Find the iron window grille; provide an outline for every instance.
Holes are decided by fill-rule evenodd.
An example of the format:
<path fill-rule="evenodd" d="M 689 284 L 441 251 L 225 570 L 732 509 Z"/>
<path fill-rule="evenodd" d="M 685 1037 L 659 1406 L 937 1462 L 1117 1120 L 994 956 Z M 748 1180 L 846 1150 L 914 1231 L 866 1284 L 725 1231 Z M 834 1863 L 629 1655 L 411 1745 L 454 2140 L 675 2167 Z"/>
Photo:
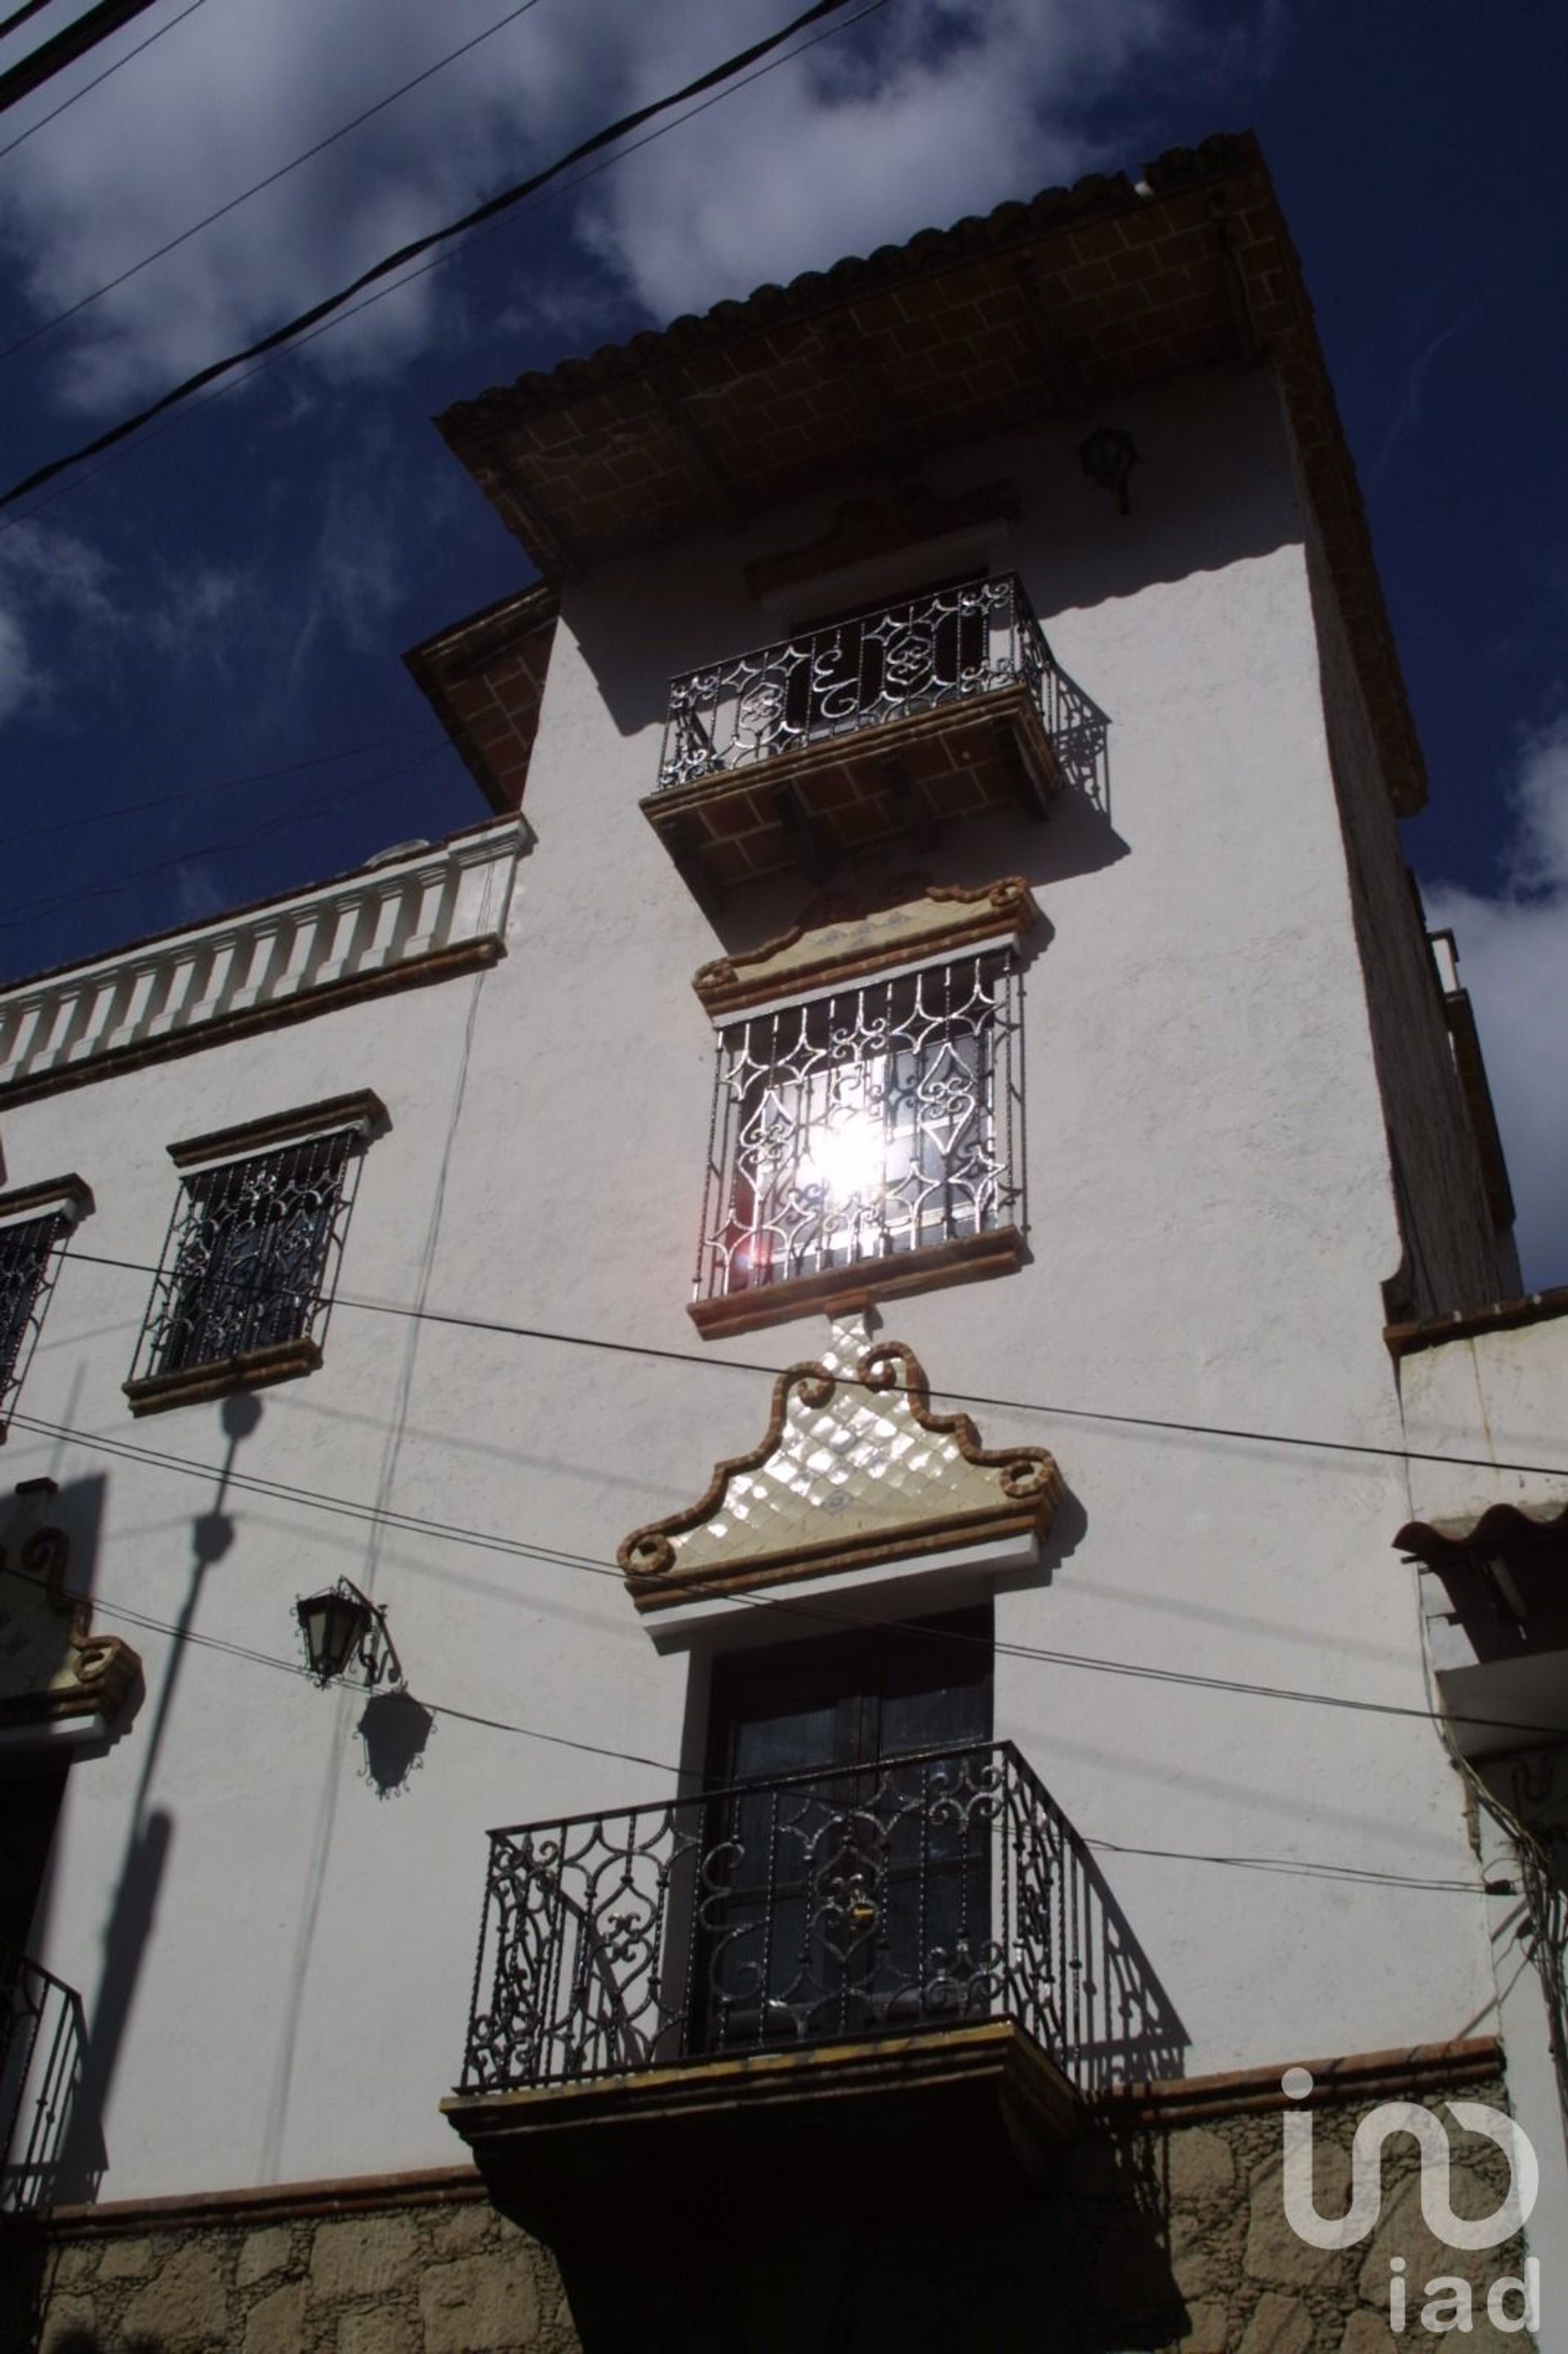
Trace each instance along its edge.
<path fill-rule="evenodd" d="M 187 1175 L 174 1212 L 137 1352 L 133 1379 L 164 1376 L 247 1357 L 253 1352 L 294 1341 L 323 1341 L 365 1138 L 362 1129 L 340 1129 Z"/>
<path fill-rule="evenodd" d="M 969 1744 L 890 1757 L 871 1766 L 773 1776 L 697 1797 L 493 1831 L 461 2091 L 496 2093 L 677 2064 L 689 2060 L 997 2018 L 1014 2019 L 1083 2090 L 1180 2072 L 1182 2031 L 1079 1836 L 1012 1744 Z"/>
<path fill-rule="evenodd" d="M 1038 705 L 1052 737 L 1077 724 L 1082 698 L 1059 671 L 1016 574 L 949 582 L 893 603 L 803 629 L 784 641 L 676 677 L 672 684 L 659 776 L 660 789 L 675 789 L 830 739 L 1021 684 Z"/>
<path fill-rule="evenodd" d="M 790 1005 L 757 1012 L 721 1031 L 695 1293 L 710 1298 L 821 1274 L 833 1268 L 969 1239 L 1022 1216 L 1018 1159 L 1021 984 L 1012 948 L 983 949 L 950 962 L 844 984 Z"/>
<path fill-rule="evenodd" d="M 0 1432 L 4 1429 L 5 1416 L 19 1391 L 37 1340 L 62 1251 L 70 1232 L 72 1217 L 64 1208 L 0 1227 Z"/>

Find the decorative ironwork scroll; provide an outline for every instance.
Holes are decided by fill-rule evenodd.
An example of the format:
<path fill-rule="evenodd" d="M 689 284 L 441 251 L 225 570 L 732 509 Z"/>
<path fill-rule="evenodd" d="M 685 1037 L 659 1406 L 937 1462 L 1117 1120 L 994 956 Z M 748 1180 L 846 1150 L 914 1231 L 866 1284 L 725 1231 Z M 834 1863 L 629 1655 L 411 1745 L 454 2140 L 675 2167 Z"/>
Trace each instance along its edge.
<path fill-rule="evenodd" d="M 60 1252 L 70 1231 L 70 1218 L 61 1210 L 0 1227 L 0 1425 L 20 1385 L 43 1319 Z"/>
<path fill-rule="evenodd" d="M 1022 685 L 1038 707 L 1065 771 L 1103 808 L 1106 716 L 1058 667 L 1015 573 L 954 582 L 800 631 L 777 643 L 680 675 L 672 682 L 659 775 L 662 790 L 759 764 L 797 749 Z"/>
<path fill-rule="evenodd" d="M 137 1353 L 135 1374 L 142 1379 L 227 1362 L 281 1342 L 321 1336 L 347 1219 L 350 1169 L 356 1165 L 362 1139 L 357 1129 L 340 1129 L 187 1176 L 175 1212 Z"/>
<path fill-rule="evenodd" d="M 861 1767 L 795 1775 L 630 1810 L 494 1831 L 461 2091 L 497 2092 L 630 2072 L 708 2056 L 798 2048 L 827 2040 L 1012 2018 L 1084 2089 L 1179 2071 L 1181 2026 L 1128 1933 L 1086 1849 L 1013 1746 L 1005 1744 L 927 1751 Z"/>
<path fill-rule="evenodd" d="M 1005 947 L 902 976 L 858 981 L 798 1005 L 755 1014 L 721 1032 L 709 1169 L 695 1292 L 700 1297 L 740 1291 L 975 1236 L 1017 1216 L 1016 1149 L 1019 1006 L 1015 956 Z"/>
<path fill-rule="evenodd" d="M 54 2178 L 82 2063 L 85 2034 L 80 2000 L 76 1991 L 29 1957 L 0 1943 L 0 2213 L 29 2213 L 48 2208 L 54 2197 Z"/>

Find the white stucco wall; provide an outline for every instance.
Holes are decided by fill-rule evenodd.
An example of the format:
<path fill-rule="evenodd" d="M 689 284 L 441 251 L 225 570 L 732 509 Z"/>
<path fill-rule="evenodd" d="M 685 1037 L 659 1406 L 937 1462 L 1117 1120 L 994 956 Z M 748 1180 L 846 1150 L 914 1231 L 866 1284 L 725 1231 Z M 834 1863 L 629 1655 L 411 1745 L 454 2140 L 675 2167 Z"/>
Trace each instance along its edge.
<path fill-rule="evenodd" d="M 753 553 L 812 538 L 827 506 L 634 564 L 567 598 L 526 799 L 538 845 L 522 871 L 501 966 L 54 1095 L 3 1119 L 9 1182 L 79 1169 L 99 1201 L 66 1262 L 19 1410 L 131 1453 L 12 1429 L 5 1475 L 106 1482 L 91 1585 L 108 1605 L 204 1638 L 176 1653 L 156 1626 L 104 1618 L 143 1652 L 148 1699 L 122 1739 L 74 1771 L 37 1945 L 101 2016 L 125 2011 L 105 2105 L 106 2195 L 122 2197 L 440 2163 L 458 2151 L 435 2106 L 461 2061 L 488 1827 L 659 1796 L 690 1737 L 687 1658 L 658 1655 L 608 1565 L 627 1530 L 695 1498 L 715 1460 L 760 1437 L 775 1367 L 821 1344 L 820 1319 L 705 1348 L 686 1318 L 712 1091 L 712 1032 L 689 984 L 696 966 L 792 917 L 807 889 L 774 886 L 711 924 L 635 807 L 653 780 L 667 675 L 768 635 L 739 572 Z M 1012 473 L 1024 514 L 995 560 L 1020 568 L 1061 662 L 1111 714 L 1111 824 L 1069 802 L 1043 828 L 1002 819 L 866 866 L 963 882 L 1024 871 L 1049 919 L 1025 973 L 1029 1264 L 1016 1275 L 894 1304 L 885 1330 L 916 1347 L 938 1392 L 1011 1400 L 974 1408 L 985 1440 L 1050 1446 L 1073 1495 L 1043 1576 L 998 1598 L 1001 1643 L 1353 1701 L 1353 1710 L 1092 1671 L 1001 1650 L 997 1715 L 1086 1836 L 1139 1850 L 1102 1860 L 1203 2071 L 1440 2039 L 1484 2025 L 1493 1989 L 1479 1898 L 1195 1861 L 1246 1857 L 1442 1882 L 1474 1877 L 1449 1766 L 1425 1707 L 1413 1599 L 1387 1551 L 1407 1507 L 1399 1463 L 1296 1442 L 1401 1443 L 1378 1291 L 1401 1251 L 1323 724 L 1299 519 L 1267 379 L 1241 374 L 1194 380 L 1125 406 L 1143 456 L 1128 520 L 1083 479 L 1067 430 L 952 456 L 932 476 L 952 489 Z M 235 1468 L 280 1490 L 228 1493 L 235 1541 L 192 1589 L 192 1521 L 211 1510 L 226 1442 L 213 1405 L 132 1423 L 121 1392 L 175 1188 L 165 1145 L 184 1136 L 368 1086 L 393 1122 L 367 1153 L 321 1371 L 268 1392 Z M 355 1774 L 357 1700 L 274 1671 L 247 1654 L 291 1658 L 293 1598 L 344 1571 L 377 1596 L 418 1699 L 646 1764 L 441 1715 L 421 1769 L 385 1801 Z M 167 1817 L 168 1853 L 135 1966 L 105 1992 L 104 1939 L 137 1804 Z M 367 1311 L 364 1300 L 684 1353 L 686 1363 Z M 372 1528 L 282 1490 L 390 1507 L 481 1536 Z M 1242 1437 L 1096 1420 L 1096 1412 L 1261 1434 Z"/>

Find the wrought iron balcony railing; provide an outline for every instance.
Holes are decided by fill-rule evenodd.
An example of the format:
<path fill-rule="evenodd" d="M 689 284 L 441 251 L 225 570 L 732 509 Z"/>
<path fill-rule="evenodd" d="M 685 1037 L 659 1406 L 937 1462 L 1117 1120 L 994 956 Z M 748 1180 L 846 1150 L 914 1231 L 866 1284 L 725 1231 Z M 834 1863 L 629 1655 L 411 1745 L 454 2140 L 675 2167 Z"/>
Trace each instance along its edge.
<path fill-rule="evenodd" d="M 720 663 L 704 666 L 673 680 L 659 776 L 661 790 L 676 789 L 885 725 L 1022 687 L 1035 706 L 1065 772 L 1092 781 L 1103 747 L 1105 716 L 1057 666 L 1017 575 L 1005 574 L 951 584 L 817 627 Z"/>
<path fill-rule="evenodd" d="M 75 1991 L 38 1964 L 7 1946 L 0 1945 L 0 2212 L 30 2212 L 50 2202 L 54 2175 L 81 2064 L 83 2032 L 80 2000 Z"/>
<path fill-rule="evenodd" d="M 461 2092 L 498 2093 L 829 2041 L 1009 2018 L 1023 2028 L 1081 2090 L 1179 2071 L 1181 2031 L 1084 1844 L 1015 1749 L 1008 1744 L 926 1751 L 861 1767 L 795 1775 L 632 1809 L 493 1831 Z"/>

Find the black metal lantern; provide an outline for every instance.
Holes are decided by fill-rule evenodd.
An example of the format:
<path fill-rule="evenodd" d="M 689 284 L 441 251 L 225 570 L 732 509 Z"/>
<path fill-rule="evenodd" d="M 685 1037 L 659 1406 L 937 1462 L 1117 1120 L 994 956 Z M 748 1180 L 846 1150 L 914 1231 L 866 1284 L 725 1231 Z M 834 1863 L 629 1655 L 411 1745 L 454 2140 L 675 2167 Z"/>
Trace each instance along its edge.
<path fill-rule="evenodd" d="M 1095 429 L 1079 446 L 1079 455 L 1085 472 L 1097 485 L 1117 495 L 1121 514 L 1129 513 L 1128 481 L 1132 466 L 1139 461 L 1139 453 L 1131 435 L 1123 429 L 1104 426 Z"/>
<path fill-rule="evenodd" d="M 309 1672 L 323 1686 L 346 1679 L 354 1667 L 359 1669 L 365 1686 L 374 1689 L 389 1671 L 400 1682 L 401 1672 L 385 1625 L 385 1615 L 347 1578 L 341 1578 L 332 1589 L 300 1599 L 295 1611 L 305 1644 Z"/>

